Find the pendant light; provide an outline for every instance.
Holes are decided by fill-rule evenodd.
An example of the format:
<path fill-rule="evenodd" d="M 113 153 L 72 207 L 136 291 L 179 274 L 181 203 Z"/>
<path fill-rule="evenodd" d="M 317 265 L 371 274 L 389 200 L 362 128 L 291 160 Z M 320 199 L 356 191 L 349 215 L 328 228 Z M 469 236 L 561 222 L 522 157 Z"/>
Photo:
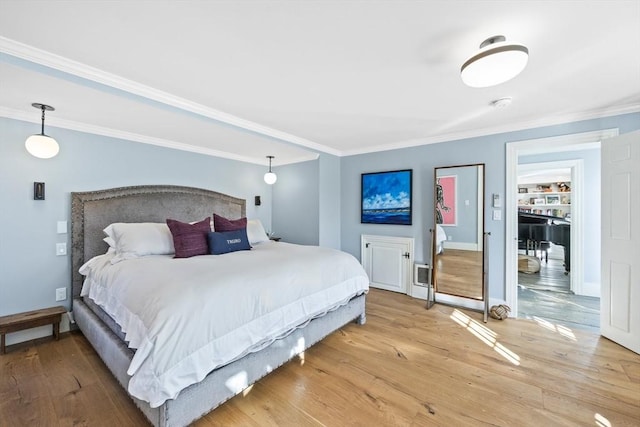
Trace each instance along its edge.
<path fill-rule="evenodd" d="M 264 178 L 265 183 L 269 184 L 270 185 L 274 184 L 277 180 L 277 175 L 273 172 L 272 171 L 272 160 L 275 156 L 266 156 L 269 160 L 269 169 L 267 173 L 265 173 Z"/>
<path fill-rule="evenodd" d="M 464 83 L 471 87 L 480 88 L 494 86 L 507 81 L 513 78 L 523 71 L 527 64 L 528 60 L 528 49 L 523 45 L 507 43 L 505 36 L 499 35 L 488 38 L 480 44 L 480 51 L 468 59 L 461 67 L 461 77 Z"/>
<path fill-rule="evenodd" d="M 39 103 L 32 103 L 32 107 L 42 110 L 42 122 L 41 133 L 32 135 L 26 139 L 25 145 L 28 152 L 35 157 L 46 159 L 51 158 L 57 155 L 59 151 L 59 146 L 55 139 L 44 134 L 45 111 L 54 111 L 55 109 L 51 106 Z"/>

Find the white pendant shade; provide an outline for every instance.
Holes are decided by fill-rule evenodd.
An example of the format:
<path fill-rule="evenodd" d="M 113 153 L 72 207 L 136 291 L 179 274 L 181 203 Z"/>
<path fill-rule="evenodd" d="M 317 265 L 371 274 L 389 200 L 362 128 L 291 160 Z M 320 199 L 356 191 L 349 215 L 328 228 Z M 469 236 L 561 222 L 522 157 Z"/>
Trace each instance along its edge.
<path fill-rule="evenodd" d="M 528 49 L 524 46 L 516 44 L 507 44 L 503 36 L 495 36 L 482 43 L 480 52 L 468 59 L 463 65 L 461 69 L 461 78 L 466 85 L 477 88 L 488 87 L 500 84 L 513 78 L 523 71 L 527 64 L 528 60 Z"/>
<path fill-rule="evenodd" d="M 274 184 L 277 180 L 277 174 L 273 173 L 271 168 L 272 164 L 272 159 L 273 161 L 274 156 L 265 156 L 268 158 L 269 164 L 269 169 L 267 173 L 265 173 L 264 178 L 265 183 L 269 184 L 270 185 Z"/>
<path fill-rule="evenodd" d="M 44 134 L 45 111 L 54 111 L 55 109 L 51 106 L 40 103 L 33 103 L 30 105 L 42 111 L 41 122 L 41 133 L 32 135 L 25 140 L 25 146 L 28 152 L 32 155 L 39 158 L 46 159 L 51 158 L 57 155 L 59 151 L 59 146 L 57 142 L 54 138 L 48 136 Z"/>
<path fill-rule="evenodd" d="M 36 157 L 46 159 L 51 158 L 57 155 L 59 151 L 59 146 L 56 140 L 46 135 L 40 134 L 30 135 L 26 141 L 25 144 L 27 151 L 32 155 Z"/>
<path fill-rule="evenodd" d="M 267 172 L 266 174 L 265 172 L 264 179 L 265 183 L 269 184 L 270 185 L 274 184 L 277 180 L 277 176 L 275 173 L 271 172 Z"/>

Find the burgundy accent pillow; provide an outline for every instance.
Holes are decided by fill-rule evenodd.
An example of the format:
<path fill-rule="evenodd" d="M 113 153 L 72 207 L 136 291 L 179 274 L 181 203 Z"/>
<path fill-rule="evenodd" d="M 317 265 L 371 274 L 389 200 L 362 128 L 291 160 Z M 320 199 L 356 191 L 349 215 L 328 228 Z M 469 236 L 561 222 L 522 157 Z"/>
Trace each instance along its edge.
<path fill-rule="evenodd" d="M 171 219 L 167 219 L 166 222 L 171 232 L 173 239 L 175 251 L 175 258 L 186 258 L 198 255 L 205 255 L 209 253 L 207 237 L 211 231 L 210 222 L 210 216 L 201 221 L 193 224 L 186 223 Z"/>
<path fill-rule="evenodd" d="M 214 231 L 217 232 L 236 231 L 245 228 L 246 230 L 247 222 L 247 218 L 245 217 L 235 220 L 230 220 L 214 213 L 213 215 L 214 227 Z"/>

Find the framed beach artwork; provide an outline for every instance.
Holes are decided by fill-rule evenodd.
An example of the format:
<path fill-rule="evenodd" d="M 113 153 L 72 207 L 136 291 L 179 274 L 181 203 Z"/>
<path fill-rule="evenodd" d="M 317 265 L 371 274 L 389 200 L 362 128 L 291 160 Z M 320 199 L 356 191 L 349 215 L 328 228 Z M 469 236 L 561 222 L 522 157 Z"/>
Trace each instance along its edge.
<path fill-rule="evenodd" d="M 412 221 L 412 170 L 393 171 L 372 173 L 362 173 L 361 178 L 361 223 L 411 225 Z"/>
<path fill-rule="evenodd" d="M 457 226 L 457 175 L 450 175 L 448 176 L 441 176 L 437 177 L 436 188 L 436 223 L 445 226 Z"/>

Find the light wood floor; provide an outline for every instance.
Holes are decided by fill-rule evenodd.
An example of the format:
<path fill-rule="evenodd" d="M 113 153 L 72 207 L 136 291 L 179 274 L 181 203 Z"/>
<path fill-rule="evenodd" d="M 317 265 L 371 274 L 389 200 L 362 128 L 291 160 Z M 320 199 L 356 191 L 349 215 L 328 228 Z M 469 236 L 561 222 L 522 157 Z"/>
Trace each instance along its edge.
<path fill-rule="evenodd" d="M 479 251 L 475 251 L 451 249 L 445 249 L 443 253 L 436 255 L 436 288 L 438 292 L 478 299 L 483 299 L 483 293 L 482 284 L 483 276 L 482 268 L 483 256 L 483 252 Z"/>
<path fill-rule="evenodd" d="M 308 350 L 302 358 L 292 361 L 254 385 L 244 396 L 239 395 L 197 422 L 196 426 L 470 426 L 640 426 L 640 356 L 593 333 L 519 319 L 481 323 L 481 314 L 440 305 L 425 311 L 424 302 L 390 292 L 373 289 L 367 298 L 367 325 L 348 325 Z M 37 344 L 25 343 L 10 347 L 8 354 L 0 357 L 0 426 L 145 426 L 145 420 L 112 377 L 80 333 L 62 334 L 60 341 L 40 340 Z"/>

